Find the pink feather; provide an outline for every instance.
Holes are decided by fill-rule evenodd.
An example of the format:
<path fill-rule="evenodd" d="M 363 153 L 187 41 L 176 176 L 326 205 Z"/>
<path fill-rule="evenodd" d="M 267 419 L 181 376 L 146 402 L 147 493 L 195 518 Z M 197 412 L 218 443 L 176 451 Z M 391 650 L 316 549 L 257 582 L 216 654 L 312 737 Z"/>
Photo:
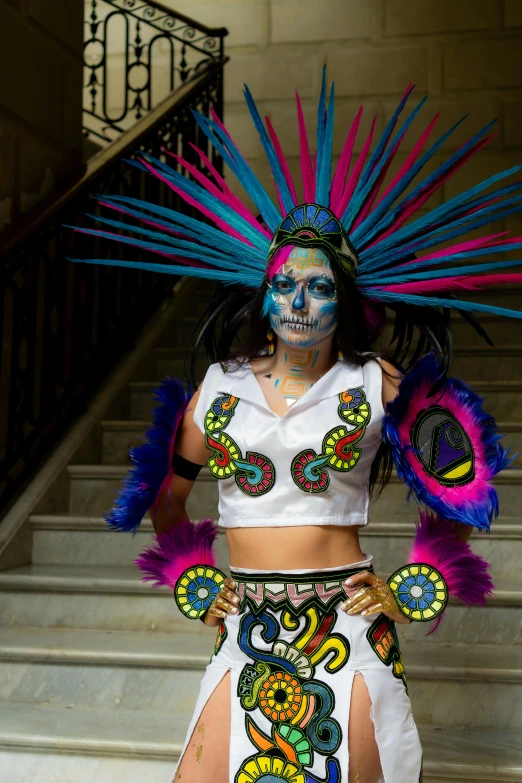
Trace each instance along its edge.
<path fill-rule="evenodd" d="M 142 580 L 153 582 L 153 586 L 167 586 L 173 590 L 177 581 L 184 571 L 197 565 L 207 565 L 215 568 L 216 560 L 213 548 L 217 534 L 217 528 L 211 519 L 205 519 L 197 523 L 193 523 L 186 519 L 153 536 L 154 544 L 142 552 L 135 562 L 138 567 L 143 573 Z"/>
<path fill-rule="evenodd" d="M 331 189 L 330 202 L 330 209 L 336 214 L 345 184 L 346 178 L 350 167 L 354 144 L 360 124 L 364 108 L 365 107 L 361 106 L 351 126 L 346 138 L 334 175 Z"/>
<path fill-rule="evenodd" d="M 273 258 L 270 261 L 267 267 L 267 279 L 269 280 L 278 272 L 281 267 L 286 261 L 294 248 L 295 247 L 290 245 L 283 247 L 275 253 Z"/>
<path fill-rule="evenodd" d="M 349 177 L 338 207 L 337 211 L 338 217 L 342 216 L 352 196 L 368 154 L 373 138 L 377 117 L 374 117 L 369 134 L 358 157 L 357 161 L 352 172 Z"/>
<path fill-rule="evenodd" d="M 284 176 L 295 206 L 299 205 L 294 184 L 288 164 L 278 137 L 272 125 L 268 116 L 266 116 L 265 119 L 269 134 L 273 144 L 275 152 L 281 167 Z M 286 212 L 282 209 L 283 214 Z"/>
<path fill-rule="evenodd" d="M 245 238 L 237 231 L 229 226 L 226 222 L 221 219 L 195 199 L 190 196 L 165 177 L 144 159 L 139 160 L 152 174 L 180 196 L 185 201 L 192 206 L 196 207 L 199 211 L 208 217 L 222 230 L 227 233 L 245 243 Z"/>
<path fill-rule="evenodd" d="M 396 270 L 400 270 L 410 266 L 412 264 L 417 264 L 429 260 L 434 260 L 442 258 L 471 250 L 499 245 L 502 246 L 503 242 L 492 241 L 510 232 L 507 231 L 485 237 L 463 242 L 444 248 L 430 254 L 422 255 L 417 258 L 400 265 L 393 268 Z M 520 241 L 518 238 L 514 240 L 504 240 L 504 242 Z"/>
<path fill-rule="evenodd" d="M 304 201 L 307 203 L 313 202 L 315 198 L 315 180 L 313 172 L 307 133 L 300 97 L 296 91 L 296 97 L 298 121 L 300 144 L 300 157 L 301 169 L 304 192 Z"/>
<path fill-rule="evenodd" d="M 435 180 L 422 192 L 414 198 L 406 199 L 402 208 L 395 222 L 386 231 L 379 235 L 372 244 L 376 244 L 394 233 L 414 214 L 419 211 L 427 200 L 450 178 L 475 154 L 493 138 L 497 134 L 492 134 L 476 144 L 456 163 L 443 175 L 441 175 Z"/>
<path fill-rule="evenodd" d="M 428 512 L 420 511 L 420 520 L 417 524 L 416 535 L 408 556 L 408 563 L 424 563 L 438 570 L 447 584 L 449 596 L 461 600 L 466 606 L 485 605 L 487 597 L 493 592 L 494 586 L 489 572 L 490 564 L 483 558 L 473 553 L 469 543 L 457 539 L 455 523 Z M 445 613 L 437 617 L 428 635 L 437 629 Z"/>
<path fill-rule="evenodd" d="M 397 174 L 384 192 L 377 205 L 387 196 L 412 167 L 417 159 L 424 145 L 432 131 L 438 119 L 439 115 L 437 113 L 432 121 L 421 135 L 404 163 Z"/>
<path fill-rule="evenodd" d="M 425 294 L 439 292 L 449 290 L 467 290 L 476 291 L 490 286 L 522 283 L 522 273 L 499 273 L 493 274 L 447 277 L 430 280 L 424 280 L 408 282 L 393 285 L 381 286 L 380 290 L 396 293 Z"/>
<path fill-rule="evenodd" d="M 227 197 L 228 201 L 232 207 L 254 227 L 265 236 L 271 239 L 272 235 L 264 226 L 259 223 L 248 209 L 227 185 L 224 179 L 215 168 L 204 152 L 191 142 L 189 142 L 190 146 L 195 150 L 204 164 L 210 172 L 223 192 Z"/>

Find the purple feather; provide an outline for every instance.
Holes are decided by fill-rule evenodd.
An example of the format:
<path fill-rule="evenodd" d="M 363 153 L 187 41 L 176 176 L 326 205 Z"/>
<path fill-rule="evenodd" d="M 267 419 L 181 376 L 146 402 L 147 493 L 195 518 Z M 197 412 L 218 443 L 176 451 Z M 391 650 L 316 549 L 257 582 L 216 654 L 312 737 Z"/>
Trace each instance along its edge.
<path fill-rule="evenodd" d="M 155 535 L 153 545 L 142 552 L 135 562 L 144 575 L 141 580 L 153 582 L 153 586 L 159 587 L 164 586 L 174 589 L 176 582 L 184 571 L 197 565 L 206 565 L 214 567 L 216 563 L 213 548 L 217 533 L 217 528 L 212 519 L 205 519 L 196 524 L 185 519 L 166 530 Z"/>
<path fill-rule="evenodd" d="M 146 433 L 144 443 L 129 452 L 134 466 L 124 479 L 124 485 L 110 512 L 104 517 L 111 527 L 121 531 L 136 531 L 143 517 L 156 502 L 160 493 L 171 474 L 171 464 L 177 430 L 188 404 L 191 394 L 178 379 L 166 378 L 155 391 L 155 397 L 161 404 L 154 409 L 153 423 Z"/>
<path fill-rule="evenodd" d="M 457 539 L 455 524 L 438 515 L 420 510 L 420 520 L 417 524 L 416 536 L 409 553 L 408 563 L 424 563 L 438 570 L 447 583 L 449 596 L 458 598 L 468 607 L 486 604 L 486 597 L 492 593 L 494 587 L 489 571 L 490 565 L 485 559 L 473 553 L 469 544 Z M 427 636 L 432 634 L 438 627 L 445 613 L 437 617 Z"/>

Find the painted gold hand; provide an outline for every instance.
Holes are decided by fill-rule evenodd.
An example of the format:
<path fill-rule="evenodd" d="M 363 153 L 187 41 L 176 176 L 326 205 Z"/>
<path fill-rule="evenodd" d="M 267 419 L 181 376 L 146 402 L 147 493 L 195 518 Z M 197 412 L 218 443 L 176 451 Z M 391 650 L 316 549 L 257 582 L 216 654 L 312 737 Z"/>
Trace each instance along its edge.
<path fill-rule="evenodd" d="M 341 608 L 349 614 L 360 613 L 365 616 L 376 613 L 382 613 L 398 623 L 406 624 L 410 622 L 400 610 L 396 602 L 393 592 L 385 580 L 368 571 L 362 571 L 348 578 L 344 583 L 350 588 L 360 588 L 342 604 Z"/>
<path fill-rule="evenodd" d="M 233 614 L 237 614 L 239 607 L 240 599 L 235 590 L 237 586 L 236 582 L 228 576 L 224 582 L 217 596 L 212 602 L 203 619 L 204 624 L 212 627 L 216 627 L 222 619 L 226 617 L 228 613 Z"/>

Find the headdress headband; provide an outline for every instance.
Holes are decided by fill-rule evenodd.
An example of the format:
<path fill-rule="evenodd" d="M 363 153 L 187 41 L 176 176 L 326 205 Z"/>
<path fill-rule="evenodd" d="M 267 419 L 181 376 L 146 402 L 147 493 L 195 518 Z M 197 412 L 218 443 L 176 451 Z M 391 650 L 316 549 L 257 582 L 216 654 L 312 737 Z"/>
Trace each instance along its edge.
<path fill-rule="evenodd" d="M 198 125 L 251 198 L 262 219 L 261 223 L 232 191 L 203 151 L 194 146 L 201 162 L 201 170 L 174 153 L 166 153 L 183 166 L 191 179 L 144 152 L 134 164 L 152 173 L 203 215 L 205 221 L 138 199 L 116 195 L 100 197 L 100 204 L 137 221 L 134 225 L 107 217 L 94 219 L 123 233 L 82 228 L 77 230 L 130 244 L 162 256 L 162 263 L 90 259 L 73 260 L 195 276 L 256 289 L 263 285 L 268 257 L 285 244 L 322 243 L 354 277 L 361 295 L 377 302 L 451 308 L 462 312 L 481 311 L 522 318 L 522 312 L 456 298 L 456 294 L 502 284 L 522 283 L 522 273 L 505 273 L 504 269 L 521 265 L 521 260 L 470 262 L 475 259 L 522 248 L 522 237 L 506 239 L 507 231 L 454 243 L 457 238 L 522 209 L 522 181 L 502 183 L 522 169 L 521 165 L 494 175 L 424 215 L 420 211 L 427 201 L 456 171 L 494 137 L 486 135 L 494 123 L 488 124 L 429 174 L 424 176 L 423 169 L 456 129 L 462 120 L 428 146 L 438 115 L 426 126 L 394 178 L 384 187 L 385 178 L 410 126 L 426 101 L 425 97 L 399 125 L 399 120 L 414 86 L 410 85 L 372 151 L 375 120 L 358 156 L 352 154 L 363 110 L 362 106 L 350 127 L 337 165 L 332 176 L 332 155 L 334 116 L 334 84 L 327 103 L 324 72 L 319 104 L 315 155 L 311 154 L 299 96 L 297 103 L 303 197 L 299 196 L 279 140 L 268 118 L 265 126 L 247 86 L 244 95 L 272 171 L 277 193 L 278 207 L 245 160 L 231 136 L 213 111 L 212 118 L 193 112 Z M 324 211 L 325 223 L 317 224 Z"/>
<path fill-rule="evenodd" d="M 341 224 L 330 210 L 317 204 L 303 204 L 292 209 L 279 226 L 276 231 L 269 249 L 268 262 L 272 259 L 277 251 L 285 246 L 296 245 L 304 248 L 309 247 L 319 247 L 325 249 L 332 258 L 336 260 L 343 270 L 355 280 L 356 275 L 357 255 L 355 250 Z"/>

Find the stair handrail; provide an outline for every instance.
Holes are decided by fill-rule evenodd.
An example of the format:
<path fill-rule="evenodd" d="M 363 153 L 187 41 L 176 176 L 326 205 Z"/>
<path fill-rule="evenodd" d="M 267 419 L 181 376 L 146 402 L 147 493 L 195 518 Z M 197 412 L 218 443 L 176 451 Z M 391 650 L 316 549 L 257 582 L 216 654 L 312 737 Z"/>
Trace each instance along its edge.
<path fill-rule="evenodd" d="M 166 160 L 163 149 L 179 153 L 197 167 L 201 164 L 190 143 L 203 148 L 219 171 L 222 165 L 196 123 L 192 109 L 208 115 L 212 105 L 219 117 L 223 117 L 223 67 L 228 59 L 225 55 L 166 98 L 124 134 L 90 160 L 84 172 L 55 196 L 38 205 L 2 238 L 0 253 L 0 400 L 0 514 L 4 514 L 73 421 L 85 410 L 86 404 L 122 354 L 131 349 L 135 339 L 172 291 L 176 276 L 146 274 L 137 270 L 69 263 L 67 256 L 122 257 L 122 249 L 118 244 L 90 240 L 63 227 L 94 223 L 84 215 L 100 210 L 92 195 L 108 193 L 139 196 L 181 211 L 191 211 L 174 192 L 126 161 L 144 151 Z"/>
<path fill-rule="evenodd" d="M 113 141 L 110 146 L 101 149 L 87 161 L 80 172 L 76 172 L 75 176 L 65 182 L 26 213 L 11 227 L 6 228 L 0 236 L 0 257 L 21 243 L 68 201 L 102 174 L 107 167 L 116 159 L 128 156 L 133 148 L 140 146 L 143 140 L 161 125 L 165 116 L 171 112 L 173 108 L 183 103 L 197 93 L 208 74 L 203 73 L 168 96 L 152 110 L 128 130 Z M 229 59 L 226 55 L 213 63 L 212 68 L 221 70 Z M 219 106 L 214 106 L 215 110 L 220 110 Z"/>
<path fill-rule="evenodd" d="M 91 140 L 103 145 L 110 142 L 154 107 L 154 89 L 156 81 L 168 77 L 168 91 L 171 92 L 188 81 L 216 60 L 222 59 L 224 54 L 224 38 L 227 34 L 226 27 L 214 28 L 202 24 L 154 0 L 85 0 L 85 23 L 84 70 L 86 75 L 84 86 L 84 135 Z M 119 93 L 115 98 L 116 82 L 108 89 L 111 58 L 118 54 L 123 55 L 122 80 Z M 154 53 L 162 45 L 161 65 L 155 66 Z M 123 35 L 124 42 L 122 52 L 118 49 Z"/>

